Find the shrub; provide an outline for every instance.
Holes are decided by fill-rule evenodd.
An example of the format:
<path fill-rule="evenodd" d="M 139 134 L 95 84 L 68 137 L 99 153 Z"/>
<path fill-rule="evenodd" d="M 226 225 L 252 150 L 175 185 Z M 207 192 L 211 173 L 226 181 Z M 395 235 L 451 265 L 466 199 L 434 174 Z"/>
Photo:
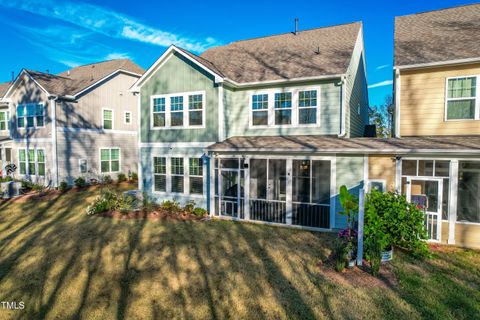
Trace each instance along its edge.
<path fill-rule="evenodd" d="M 179 204 L 176 200 L 166 200 L 161 203 L 161 208 L 169 212 L 170 213 L 177 213 L 181 211 L 181 208 Z"/>
<path fill-rule="evenodd" d="M 153 211 L 155 206 L 154 203 L 154 202 L 149 195 L 145 192 L 143 192 L 142 195 L 142 209 L 145 211 L 149 212 Z"/>
<path fill-rule="evenodd" d="M 195 201 L 191 200 L 189 201 L 188 201 L 186 205 L 184 207 L 184 211 L 190 214 L 194 211 L 195 207 Z"/>
<path fill-rule="evenodd" d="M 131 175 L 131 180 L 133 181 L 137 181 L 138 179 L 138 174 L 136 172 L 132 172 Z"/>
<path fill-rule="evenodd" d="M 21 188 L 25 190 L 29 191 L 33 189 L 33 182 L 32 182 L 28 180 L 22 180 L 21 183 Z"/>
<path fill-rule="evenodd" d="M 68 185 L 66 181 L 61 181 L 58 188 L 60 190 L 58 191 L 64 192 L 68 189 Z"/>
<path fill-rule="evenodd" d="M 91 215 L 111 211 L 117 209 L 119 205 L 119 201 L 118 197 L 114 192 L 109 189 L 106 189 L 102 191 L 101 195 L 94 199 L 93 203 L 88 206 L 86 210 L 87 215 Z"/>
<path fill-rule="evenodd" d="M 348 261 L 348 250 L 349 250 L 346 242 L 341 238 L 336 238 L 335 241 L 333 250 L 332 255 L 334 260 L 335 266 L 335 270 L 339 272 L 343 271 Z"/>
<path fill-rule="evenodd" d="M 198 207 L 193 210 L 193 214 L 198 217 L 203 217 L 207 215 L 208 214 L 207 210 Z"/>
<path fill-rule="evenodd" d="M 78 188 L 82 188 L 86 186 L 86 181 L 83 177 L 79 177 L 74 180 L 74 185 Z"/>
<path fill-rule="evenodd" d="M 136 199 L 133 196 L 124 194 L 123 196 L 118 198 L 118 202 L 117 206 L 119 211 L 123 214 L 126 214 L 132 211 L 134 203 Z"/>
<path fill-rule="evenodd" d="M 110 175 L 103 175 L 101 178 L 101 183 L 104 184 L 111 184 L 113 181 Z"/>
<path fill-rule="evenodd" d="M 11 176 L 8 176 L 4 177 L 0 177 L 0 183 L 6 182 L 10 182 L 14 180 L 13 179 Z"/>
<path fill-rule="evenodd" d="M 408 202 L 405 196 L 394 193 L 382 193 L 376 190 L 372 190 L 370 194 L 367 195 L 365 207 L 365 242 L 373 249 L 372 253 L 380 247 L 382 251 L 391 244 L 409 250 L 414 254 L 424 256 L 428 255 L 428 246 L 424 240 L 427 239 L 427 235 L 424 224 L 425 217 L 423 212 L 418 209 L 415 204 Z"/>
<path fill-rule="evenodd" d="M 119 173 L 117 176 L 117 181 L 120 183 L 126 181 L 127 179 L 126 175 L 123 173 Z"/>

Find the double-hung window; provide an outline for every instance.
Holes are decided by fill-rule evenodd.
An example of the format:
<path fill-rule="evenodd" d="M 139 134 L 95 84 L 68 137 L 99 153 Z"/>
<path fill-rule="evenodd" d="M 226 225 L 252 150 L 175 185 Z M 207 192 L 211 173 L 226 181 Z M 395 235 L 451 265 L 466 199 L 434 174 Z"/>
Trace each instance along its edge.
<path fill-rule="evenodd" d="M 317 90 L 309 90 L 307 91 L 299 91 L 298 104 L 298 118 L 299 124 L 316 124 L 317 120 Z"/>
<path fill-rule="evenodd" d="M 100 154 L 101 172 L 104 173 L 112 173 L 119 172 L 120 170 L 120 149 L 118 148 L 107 148 L 103 149 L 100 149 Z"/>
<path fill-rule="evenodd" d="M 201 94 L 196 94 L 194 95 L 190 95 L 188 96 L 189 102 L 189 126 L 202 126 L 203 122 L 203 95 Z"/>
<path fill-rule="evenodd" d="M 167 175 L 166 177 L 167 172 L 166 165 L 166 158 L 164 157 L 154 157 L 153 159 L 154 171 L 154 191 L 161 192 L 166 192 L 167 186 L 166 188 Z"/>
<path fill-rule="evenodd" d="M 184 191 L 184 160 L 185 159 L 181 158 L 174 157 L 170 159 L 171 161 L 171 192 L 176 193 L 183 193 Z"/>
<path fill-rule="evenodd" d="M 1 112 L 0 113 L 0 131 L 5 131 L 9 130 L 9 112 L 7 111 L 3 111 Z"/>
<path fill-rule="evenodd" d="M 109 109 L 103 109 L 103 129 L 109 130 L 113 129 L 113 110 Z"/>
<path fill-rule="evenodd" d="M 268 125 L 268 94 L 256 94 L 252 96 L 252 125 L 255 126 L 261 126 Z"/>
<path fill-rule="evenodd" d="M 468 77 L 452 78 L 447 80 L 447 90 L 446 113 L 446 120 L 452 120 L 479 119 L 480 115 L 480 111 L 478 110 L 480 107 L 479 98 L 480 100 L 479 94 L 480 90 L 478 87 L 478 77 L 474 76 L 470 76 Z"/>
<path fill-rule="evenodd" d="M 153 101 L 153 127 L 165 127 L 166 123 L 166 113 L 165 115 L 166 108 L 166 100 L 163 96 L 162 98 L 154 98 Z"/>
<path fill-rule="evenodd" d="M 18 153 L 19 157 L 19 171 L 21 175 L 32 175 L 45 176 L 46 167 L 45 164 L 45 153 L 43 149 L 19 149 Z"/>
<path fill-rule="evenodd" d="M 201 158 L 189 158 L 189 178 L 190 190 L 190 194 L 203 194 L 203 162 Z"/>
<path fill-rule="evenodd" d="M 288 125 L 292 124 L 292 92 L 284 92 L 282 93 L 275 93 L 274 107 L 275 115 L 275 125 Z"/>
<path fill-rule="evenodd" d="M 174 96 L 170 97 L 170 109 L 171 125 L 172 127 L 177 126 L 183 126 L 183 96 Z"/>
<path fill-rule="evenodd" d="M 17 107 L 17 128 L 27 128 L 44 127 L 45 123 L 45 109 L 43 104 L 37 104 L 31 103 L 33 104 L 19 105 Z"/>

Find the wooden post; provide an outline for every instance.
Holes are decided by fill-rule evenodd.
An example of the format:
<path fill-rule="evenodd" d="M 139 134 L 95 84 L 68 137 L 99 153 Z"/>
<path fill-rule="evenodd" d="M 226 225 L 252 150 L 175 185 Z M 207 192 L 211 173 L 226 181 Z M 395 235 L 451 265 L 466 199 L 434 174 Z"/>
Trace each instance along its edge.
<path fill-rule="evenodd" d="M 363 187 L 359 192 L 359 203 L 358 224 L 358 234 L 357 255 L 357 264 L 358 266 L 362 266 L 363 262 L 363 247 L 364 225 L 364 221 L 365 199 L 365 191 Z"/>

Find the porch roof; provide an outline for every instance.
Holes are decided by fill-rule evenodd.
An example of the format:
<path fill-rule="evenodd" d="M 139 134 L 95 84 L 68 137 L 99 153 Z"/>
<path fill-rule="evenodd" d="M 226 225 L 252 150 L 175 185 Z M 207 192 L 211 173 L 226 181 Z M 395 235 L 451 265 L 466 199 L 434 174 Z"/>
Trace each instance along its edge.
<path fill-rule="evenodd" d="M 480 155 L 480 135 L 476 136 L 436 136 L 393 138 L 388 139 L 372 138 L 340 138 L 336 136 L 301 135 L 291 136 L 238 136 L 229 138 L 221 142 L 215 143 L 207 148 L 208 151 L 217 152 L 275 152 L 298 153 L 330 153 L 395 154 L 418 153 L 453 154 L 467 154 Z"/>

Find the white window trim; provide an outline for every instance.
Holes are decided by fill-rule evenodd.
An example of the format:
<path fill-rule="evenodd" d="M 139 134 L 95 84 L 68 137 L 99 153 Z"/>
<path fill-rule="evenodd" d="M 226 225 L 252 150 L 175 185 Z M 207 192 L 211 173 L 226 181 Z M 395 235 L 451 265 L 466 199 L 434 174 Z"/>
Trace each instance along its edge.
<path fill-rule="evenodd" d="M 106 108 L 102 108 L 102 129 L 107 131 L 114 130 L 115 126 L 115 120 L 114 122 L 115 117 L 114 110 L 112 109 Z M 112 120 L 112 128 L 110 129 L 106 129 L 104 126 L 104 120 L 105 122 L 104 113 L 106 111 L 111 111 L 112 113 L 112 117 L 111 122 Z"/>
<path fill-rule="evenodd" d="M 44 148 L 39 148 L 35 147 L 30 149 L 26 148 L 21 148 L 17 149 L 17 160 L 18 170 L 19 176 L 26 177 L 40 177 L 45 178 L 47 175 L 47 155 Z M 39 175 L 38 172 L 38 150 L 39 150 L 43 151 L 45 159 L 44 163 L 45 165 L 45 175 Z M 34 150 L 34 154 L 35 174 L 31 175 L 27 172 L 29 172 L 29 166 L 28 151 L 30 150 Z M 25 164 L 25 174 L 21 174 L 20 171 L 20 159 L 19 155 L 21 150 L 24 150 L 25 152 L 26 159 Z"/>
<path fill-rule="evenodd" d="M 202 91 L 182 92 L 178 93 L 174 93 L 158 95 L 154 95 L 150 96 L 150 130 L 182 129 L 201 129 L 206 127 L 206 120 L 205 116 L 206 112 L 206 93 L 204 90 Z M 189 95 L 198 95 L 202 94 L 202 125 L 189 125 Z M 179 96 L 183 97 L 183 126 L 171 126 L 171 97 L 179 97 Z M 154 127 L 153 116 L 154 100 L 160 98 L 165 98 L 165 126 L 161 127 Z"/>
<path fill-rule="evenodd" d="M 88 160 L 89 159 L 83 158 L 79 159 L 78 162 L 79 174 L 84 174 L 88 173 L 88 167 L 89 169 Z M 81 172 L 81 162 L 84 161 L 86 162 L 86 172 Z"/>
<path fill-rule="evenodd" d="M 159 194 L 166 194 L 168 191 L 168 170 L 167 172 L 168 167 L 167 162 L 168 164 L 168 159 L 166 156 L 162 155 L 153 155 L 152 158 L 152 193 Z M 165 172 L 164 174 L 160 173 L 155 173 L 155 158 L 164 158 L 165 160 Z M 155 176 L 157 176 L 157 175 L 161 176 L 165 176 L 165 191 L 161 191 L 155 190 Z"/>
<path fill-rule="evenodd" d="M 189 188 L 188 193 L 192 195 L 201 196 L 203 196 L 205 193 L 205 186 L 204 188 L 205 182 L 205 178 L 203 161 L 202 156 L 198 157 L 199 158 L 189 157 L 187 158 L 188 164 L 187 163 L 188 173 L 187 171 L 188 176 Z M 190 179 L 191 177 L 196 178 L 202 178 L 202 193 L 191 193 L 190 186 L 191 188 Z M 190 159 L 198 159 L 202 168 L 202 175 L 191 175 L 190 172 Z"/>
<path fill-rule="evenodd" d="M 206 166 L 202 161 L 203 169 L 203 194 L 196 194 L 190 193 L 190 185 L 189 162 L 189 158 L 197 158 L 201 159 L 202 155 L 195 156 L 191 155 L 188 156 L 172 154 L 167 155 L 155 154 L 151 156 L 151 169 L 152 179 L 155 175 L 154 168 L 154 157 L 165 158 L 166 160 L 166 191 L 156 191 L 155 188 L 153 178 L 152 180 L 152 187 L 151 185 L 152 194 L 161 195 L 165 197 L 186 196 L 192 198 L 198 197 L 199 198 L 204 198 L 206 195 L 206 189 L 205 185 L 206 179 Z M 183 158 L 184 172 L 184 193 L 170 192 L 171 188 L 171 158 Z M 201 177 L 199 176 L 192 176 L 195 177 Z"/>
<path fill-rule="evenodd" d="M 108 174 L 115 173 L 119 173 L 121 172 L 122 164 L 122 152 L 121 148 L 117 147 L 105 147 L 103 148 L 99 148 L 99 168 L 98 172 L 101 174 Z M 109 163 L 109 171 L 103 172 L 102 173 L 101 166 L 101 161 L 102 163 L 101 156 L 101 151 L 103 150 L 109 150 L 110 154 Z M 118 149 L 119 151 L 119 170 L 117 171 L 111 171 L 111 150 L 114 149 Z"/>
<path fill-rule="evenodd" d="M 321 115 L 321 86 L 308 86 L 304 87 L 280 88 L 249 91 L 249 102 L 248 106 L 249 114 L 249 129 L 283 128 L 297 128 L 320 127 Z M 299 118 L 299 107 L 299 91 L 317 91 L 316 124 L 299 124 Z M 292 93 L 292 106 L 290 110 L 292 110 L 292 119 L 291 124 L 287 124 L 275 125 L 275 110 L 281 110 L 279 109 L 275 109 L 275 93 L 286 93 L 288 92 Z M 252 107 L 254 95 L 261 95 L 264 94 L 268 95 L 268 118 L 268 125 L 253 125 L 253 111 Z"/>
<path fill-rule="evenodd" d="M 476 121 L 480 120 L 480 75 L 466 75 L 464 76 L 447 77 L 445 81 L 445 92 L 444 115 L 444 122 L 469 121 Z M 448 98 L 448 84 L 449 80 L 468 78 L 476 78 L 476 89 L 475 98 L 470 98 L 475 100 L 475 114 L 474 119 L 447 119 L 448 111 L 448 102 L 458 100 L 466 100 L 469 98 Z"/>
<path fill-rule="evenodd" d="M 15 127 L 18 130 L 30 130 L 40 128 L 45 128 L 46 126 L 46 116 L 47 114 L 45 104 L 44 102 L 40 102 L 36 103 L 31 103 L 19 104 L 14 107 L 15 115 L 16 118 Z M 27 127 L 27 110 L 26 110 L 28 105 L 41 105 L 43 109 L 43 126 L 38 126 L 37 123 L 37 116 L 34 116 L 34 126 L 32 127 Z M 18 127 L 18 119 L 17 108 L 23 106 L 24 108 L 24 114 L 26 114 L 22 117 L 24 120 L 24 127 Z"/>
<path fill-rule="evenodd" d="M 124 111 L 124 116 L 123 118 L 124 122 L 122 122 L 126 125 L 132 125 L 133 121 L 133 115 L 131 111 Z M 131 115 L 130 116 L 130 122 L 127 122 L 127 114 Z"/>
<path fill-rule="evenodd" d="M 5 130 L 1 130 L 0 128 L 0 132 L 5 133 L 5 132 L 9 132 L 10 128 L 10 111 L 8 110 L 2 110 L 1 109 L 0 114 L 5 114 Z"/>

